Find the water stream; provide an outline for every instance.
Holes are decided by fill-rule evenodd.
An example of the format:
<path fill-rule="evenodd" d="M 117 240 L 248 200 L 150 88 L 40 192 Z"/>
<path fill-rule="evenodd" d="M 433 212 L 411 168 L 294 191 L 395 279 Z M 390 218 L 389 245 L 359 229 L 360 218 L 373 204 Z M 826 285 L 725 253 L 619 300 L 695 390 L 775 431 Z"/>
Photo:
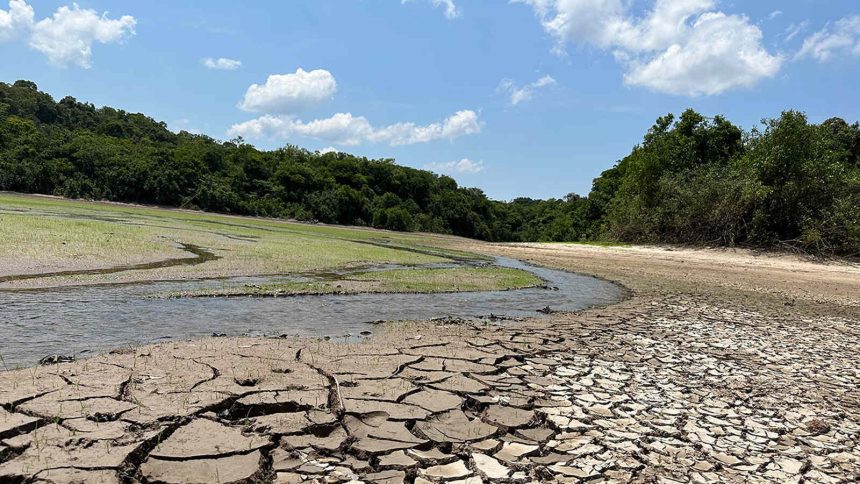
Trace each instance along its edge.
<path fill-rule="evenodd" d="M 32 365 L 48 354 L 85 356 L 131 345 L 207 336 L 213 334 L 273 336 L 329 336 L 336 338 L 372 330 L 371 320 L 420 320 L 446 316 L 459 317 L 477 317 L 491 314 L 515 317 L 542 315 L 536 310 L 548 306 L 557 311 L 571 311 L 615 302 L 624 297 L 625 290 L 610 282 L 564 271 L 537 267 L 513 259 L 497 258 L 495 262 L 499 266 L 523 269 L 535 274 L 557 289 L 535 288 L 506 291 L 430 294 L 374 294 L 223 298 L 152 298 L 157 294 L 222 286 L 227 283 L 261 282 L 260 278 L 235 278 L 228 281 L 218 280 L 183 281 L 117 285 L 72 287 L 26 291 L 0 291 L 0 370 Z"/>

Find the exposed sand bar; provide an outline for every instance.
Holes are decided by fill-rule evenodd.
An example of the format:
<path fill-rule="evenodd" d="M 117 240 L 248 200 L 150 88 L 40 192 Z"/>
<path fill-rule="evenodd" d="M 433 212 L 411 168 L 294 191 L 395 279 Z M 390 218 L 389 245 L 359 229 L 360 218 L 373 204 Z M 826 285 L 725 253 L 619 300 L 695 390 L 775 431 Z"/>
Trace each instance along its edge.
<path fill-rule="evenodd" d="M 615 306 L 503 326 L 429 323 L 390 325 L 363 344 L 344 345 L 312 340 L 221 338 L 149 346 L 69 364 L 0 373 L 0 481 L 91 482 L 311 482 L 315 479 L 375 482 L 491 481 L 576 482 L 583 480 L 664 482 L 850 482 L 860 478 L 860 269 L 844 263 L 819 264 L 792 257 L 757 255 L 742 251 L 704 251 L 590 247 L 548 244 L 492 245 L 452 240 L 440 242 L 457 248 L 513 257 L 617 280 L 631 289 L 635 296 Z"/>

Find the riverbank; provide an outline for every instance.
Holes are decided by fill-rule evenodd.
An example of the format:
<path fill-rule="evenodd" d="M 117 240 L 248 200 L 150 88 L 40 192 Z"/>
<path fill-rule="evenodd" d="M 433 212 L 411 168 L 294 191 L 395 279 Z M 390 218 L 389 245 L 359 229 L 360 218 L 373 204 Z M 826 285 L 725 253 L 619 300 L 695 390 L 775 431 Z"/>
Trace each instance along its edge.
<path fill-rule="evenodd" d="M 571 311 L 617 302 L 625 297 L 624 289 L 609 282 L 568 272 L 527 265 L 512 259 L 496 257 L 493 271 L 497 273 L 512 269 L 542 283 L 539 287 L 514 290 L 476 291 L 463 292 L 469 282 L 463 275 L 464 269 L 457 269 L 457 291 L 427 292 L 428 287 L 439 287 L 443 281 L 431 279 L 427 272 L 446 273 L 445 269 L 391 269 L 372 273 L 373 277 L 401 276 L 401 281 L 420 283 L 424 292 L 300 295 L 265 296 L 267 279 L 244 279 L 245 283 L 210 280 L 78 287 L 29 291 L 0 291 L 0 364 L 6 370 L 34 365 L 43 357 L 54 354 L 82 358 L 124 347 L 201 338 L 216 334 L 227 336 L 329 338 L 344 342 L 357 342 L 373 331 L 372 321 L 428 320 L 440 317 L 452 317 L 464 319 L 489 318 L 494 314 L 509 317 L 529 317 L 540 314 L 535 311 L 550 306 L 556 310 Z M 244 286 L 259 287 L 262 294 L 247 296 L 196 297 L 168 298 L 164 296 L 180 288 L 196 294 L 224 291 L 232 286 L 247 290 Z M 423 275 L 423 281 L 411 274 Z M 485 282 L 493 279 L 483 276 Z"/>
<path fill-rule="evenodd" d="M 457 250 L 447 250 L 436 247 L 435 236 L 394 232 L 364 228 L 305 224 L 276 219 L 232 216 L 195 211 L 65 199 L 54 197 L 0 193 L 0 290 L 33 289 L 76 286 L 139 283 L 170 280 L 221 279 L 254 276 L 312 275 L 371 269 L 386 265 L 421 266 L 459 262 L 480 262 L 480 256 Z"/>
<path fill-rule="evenodd" d="M 585 480 L 711 482 L 715 481 L 840 482 L 860 479 L 860 377 L 856 357 L 860 352 L 860 269 L 842 264 L 821 265 L 795 258 L 730 251 L 670 250 L 549 244 L 494 245 L 450 239 L 450 248 L 511 257 L 619 281 L 634 291 L 632 298 L 613 306 L 502 325 L 444 321 L 392 324 L 375 328 L 375 336 L 360 344 L 343 345 L 319 340 L 239 338 L 215 338 L 134 348 L 69 364 L 0 373 L 0 480 L 203 482 L 299 482 L 327 476 L 335 481 L 400 482 L 508 480 L 545 482 Z"/>

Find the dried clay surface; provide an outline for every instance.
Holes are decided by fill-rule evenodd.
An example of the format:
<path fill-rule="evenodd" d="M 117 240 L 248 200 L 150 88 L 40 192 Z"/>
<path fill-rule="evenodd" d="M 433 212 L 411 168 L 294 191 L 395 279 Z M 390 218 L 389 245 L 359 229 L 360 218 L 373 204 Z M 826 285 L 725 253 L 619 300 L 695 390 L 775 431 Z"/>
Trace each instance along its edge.
<path fill-rule="evenodd" d="M 856 482 L 860 477 L 860 319 L 860 278 L 854 267 L 818 271 L 816 263 L 795 261 L 787 268 L 751 254 L 733 254 L 743 265 L 714 262 L 700 254 L 685 260 L 681 251 L 655 261 L 643 253 L 560 246 L 481 246 L 469 249 L 523 258 L 537 263 L 600 275 L 625 283 L 634 293 L 630 299 L 610 307 L 504 324 L 422 322 L 387 326 L 366 343 L 348 344 L 306 340 L 221 338 L 147 346 L 75 362 L 0 373 L 0 482 L 296 483 L 301 482 L 427 483 L 432 482 Z"/>

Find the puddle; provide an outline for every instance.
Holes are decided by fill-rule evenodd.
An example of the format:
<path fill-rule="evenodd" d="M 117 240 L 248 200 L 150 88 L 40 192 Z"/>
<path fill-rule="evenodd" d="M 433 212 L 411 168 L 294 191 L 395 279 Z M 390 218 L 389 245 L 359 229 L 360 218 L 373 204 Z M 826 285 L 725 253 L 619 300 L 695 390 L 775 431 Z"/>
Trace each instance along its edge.
<path fill-rule="evenodd" d="M 505 291 L 431 294 L 371 294 L 296 296 L 277 298 L 197 298 L 175 299 L 153 298 L 153 295 L 267 281 L 272 278 L 241 278 L 103 286 L 72 287 L 34 291 L 0 291 L 0 370 L 32 365 L 48 354 L 76 354 L 85 356 L 128 346 L 170 340 L 208 336 L 212 334 L 274 336 L 285 334 L 304 337 L 357 335 L 373 328 L 367 321 L 388 320 L 415 320 L 439 317 L 474 317 L 491 314 L 517 317 L 542 315 L 536 310 L 547 306 L 560 311 L 570 311 L 617 302 L 625 296 L 626 290 L 610 282 L 564 271 L 537 267 L 512 259 L 498 258 L 494 261 L 499 266 L 523 269 L 533 273 L 558 290 L 535 288 Z"/>

